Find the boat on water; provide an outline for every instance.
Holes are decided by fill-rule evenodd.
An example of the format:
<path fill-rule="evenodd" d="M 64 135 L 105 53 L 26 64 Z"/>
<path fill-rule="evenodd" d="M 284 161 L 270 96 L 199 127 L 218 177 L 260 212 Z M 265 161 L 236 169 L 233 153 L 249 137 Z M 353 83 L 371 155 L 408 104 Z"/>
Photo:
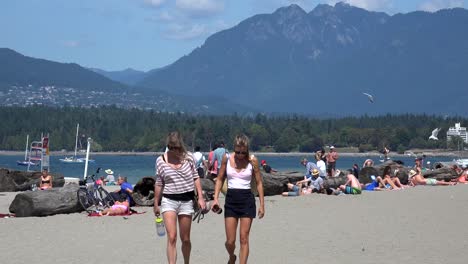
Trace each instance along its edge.
<path fill-rule="evenodd" d="M 78 138 L 79 132 L 79 124 L 77 124 L 76 136 L 75 143 L 74 155 L 71 157 L 66 157 L 62 159 L 59 159 L 61 162 L 71 164 L 81 163 L 85 163 L 86 161 L 86 159 L 77 157 Z M 89 158 L 88 162 L 94 162 L 94 160 L 90 159 Z"/>
<path fill-rule="evenodd" d="M 27 135 L 27 138 L 25 152 L 24 160 L 22 161 L 17 161 L 17 165 L 20 166 L 37 166 L 40 164 L 37 162 L 31 161 L 28 157 L 28 149 L 29 139 L 29 135 Z"/>

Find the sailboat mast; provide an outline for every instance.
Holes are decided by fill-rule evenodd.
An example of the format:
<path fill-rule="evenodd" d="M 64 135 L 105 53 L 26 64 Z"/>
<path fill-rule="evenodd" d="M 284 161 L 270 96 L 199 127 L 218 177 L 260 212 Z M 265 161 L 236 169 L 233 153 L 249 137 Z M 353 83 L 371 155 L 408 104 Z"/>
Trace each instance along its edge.
<path fill-rule="evenodd" d="M 28 147 L 28 142 L 29 144 L 28 139 L 29 141 L 29 135 L 27 135 L 27 139 L 25 151 L 25 156 L 24 160 L 27 161 Z"/>
<path fill-rule="evenodd" d="M 77 127 L 76 136 L 75 145 L 74 156 L 76 159 L 77 153 L 77 147 L 78 139 L 79 127 L 79 123 L 77 123 Z"/>

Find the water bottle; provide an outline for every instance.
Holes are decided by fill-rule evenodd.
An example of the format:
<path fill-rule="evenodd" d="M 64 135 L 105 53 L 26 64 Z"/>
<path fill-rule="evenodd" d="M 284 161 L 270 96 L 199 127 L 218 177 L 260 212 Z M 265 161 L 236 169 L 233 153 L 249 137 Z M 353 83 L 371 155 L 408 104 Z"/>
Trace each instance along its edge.
<path fill-rule="evenodd" d="M 158 236 L 164 236 L 165 234 L 165 228 L 163 220 L 164 219 L 160 217 L 156 217 L 155 221 L 156 227 L 156 229 Z"/>

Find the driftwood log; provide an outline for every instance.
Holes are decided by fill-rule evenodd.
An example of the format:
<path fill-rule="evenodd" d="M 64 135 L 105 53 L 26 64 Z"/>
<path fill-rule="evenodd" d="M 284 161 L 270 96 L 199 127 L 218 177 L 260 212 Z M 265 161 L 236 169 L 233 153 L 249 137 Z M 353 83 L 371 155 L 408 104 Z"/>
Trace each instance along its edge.
<path fill-rule="evenodd" d="M 135 202 L 136 205 L 141 206 L 153 206 L 154 204 L 154 193 L 155 177 L 142 177 L 144 178 L 140 179 L 134 187 L 132 197 Z"/>
<path fill-rule="evenodd" d="M 79 186 L 75 184 L 70 184 L 60 188 L 53 188 L 48 190 L 38 191 L 27 191 L 17 194 L 9 207 L 9 211 L 19 217 L 42 216 L 46 216 L 58 214 L 63 214 L 74 213 L 83 211 L 83 209 L 79 203 L 77 197 L 77 191 Z"/>
<path fill-rule="evenodd" d="M 373 167 L 367 167 L 360 170 L 359 177 L 359 181 L 363 184 L 371 182 L 370 175 L 383 176 L 383 172 L 386 166 L 390 166 L 392 175 L 395 175 L 395 171 L 397 171 L 396 175 L 400 180 L 402 184 L 408 184 L 408 174 L 411 169 L 400 164 L 391 160 Z M 442 168 L 431 170 L 423 170 L 422 174 L 424 178 L 434 178 L 440 180 L 449 181 L 458 177 L 457 173 L 449 167 L 442 167 Z"/>
<path fill-rule="evenodd" d="M 0 192 L 13 192 L 31 190 L 32 184 L 39 185 L 40 178 L 41 176 L 41 172 L 32 172 L 12 170 L 3 168 L 0 168 Z M 54 173 L 52 172 L 53 182 L 52 182 L 54 187 L 62 187 L 65 181 L 63 175 Z"/>

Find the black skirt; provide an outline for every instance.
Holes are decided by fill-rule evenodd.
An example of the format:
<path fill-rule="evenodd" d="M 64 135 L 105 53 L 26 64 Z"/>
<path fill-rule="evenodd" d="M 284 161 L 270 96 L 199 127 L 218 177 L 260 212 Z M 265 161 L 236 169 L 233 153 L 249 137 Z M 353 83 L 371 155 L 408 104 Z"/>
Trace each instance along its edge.
<path fill-rule="evenodd" d="M 228 217 L 243 218 L 241 217 L 256 218 L 256 209 L 255 198 L 250 189 L 228 189 L 226 196 L 225 205 L 225 209 L 224 214 L 225 218 Z"/>

